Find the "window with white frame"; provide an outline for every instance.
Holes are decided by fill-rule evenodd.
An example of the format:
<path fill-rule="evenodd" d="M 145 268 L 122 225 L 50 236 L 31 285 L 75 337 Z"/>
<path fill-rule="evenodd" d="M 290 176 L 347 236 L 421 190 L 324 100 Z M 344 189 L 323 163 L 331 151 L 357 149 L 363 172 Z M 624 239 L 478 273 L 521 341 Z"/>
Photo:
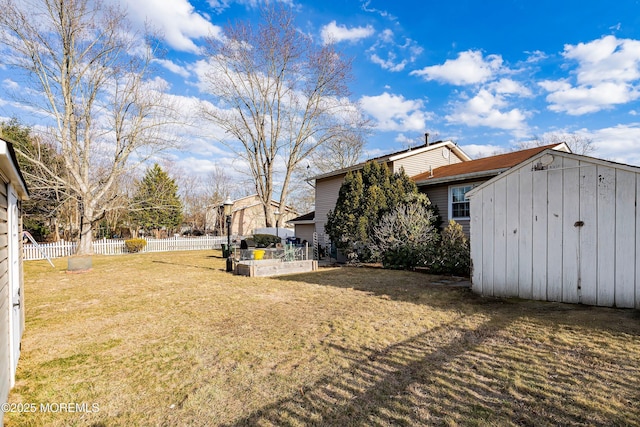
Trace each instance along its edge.
<path fill-rule="evenodd" d="M 450 187 L 450 206 L 449 215 L 451 219 L 455 219 L 470 218 L 470 205 L 469 200 L 466 196 L 466 193 L 472 189 L 474 185 L 469 184 L 467 185 Z"/>

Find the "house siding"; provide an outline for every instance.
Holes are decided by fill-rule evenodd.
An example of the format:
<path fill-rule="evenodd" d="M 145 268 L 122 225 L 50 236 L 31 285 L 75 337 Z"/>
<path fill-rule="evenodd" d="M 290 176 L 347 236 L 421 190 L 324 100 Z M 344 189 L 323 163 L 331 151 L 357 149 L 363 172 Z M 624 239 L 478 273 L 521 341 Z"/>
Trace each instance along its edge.
<path fill-rule="evenodd" d="M 443 227 L 445 227 L 450 219 L 449 214 L 449 188 L 452 186 L 460 186 L 471 183 L 475 185 L 480 185 L 488 180 L 480 181 L 476 180 L 468 180 L 451 183 L 446 183 L 441 185 L 425 186 L 419 187 L 420 192 L 426 194 L 432 204 L 438 206 L 439 213 L 443 221 Z M 461 225 L 466 236 L 470 237 L 471 219 L 456 219 L 456 222 Z"/>
<path fill-rule="evenodd" d="M 345 178 L 346 174 L 339 175 L 327 178 L 316 181 L 316 195 L 315 216 L 316 232 L 320 235 L 325 235 L 325 228 L 328 212 L 334 209 L 337 202 L 340 188 Z"/>
<path fill-rule="evenodd" d="M 301 242 L 305 239 L 311 247 L 313 243 L 313 234 L 315 230 L 315 224 L 295 224 L 295 236 L 299 238 Z"/>
<path fill-rule="evenodd" d="M 393 162 L 393 173 L 399 172 L 402 167 L 408 176 L 412 177 L 430 170 L 430 166 L 433 169 L 450 164 L 459 163 L 462 161 L 449 147 L 443 147 L 412 156 L 408 156 L 398 159 Z M 447 150 L 449 154 L 446 159 L 443 155 L 443 150 Z"/>

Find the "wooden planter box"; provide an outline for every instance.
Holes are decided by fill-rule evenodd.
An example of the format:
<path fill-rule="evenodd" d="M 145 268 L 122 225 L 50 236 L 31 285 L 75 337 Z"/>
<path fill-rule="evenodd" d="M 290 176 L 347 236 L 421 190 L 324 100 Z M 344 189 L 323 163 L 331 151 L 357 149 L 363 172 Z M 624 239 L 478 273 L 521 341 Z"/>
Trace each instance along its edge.
<path fill-rule="evenodd" d="M 241 261 L 236 265 L 235 274 L 252 277 L 264 277 L 284 275 L 287 274 L 302 273 L 314 271 L 318 269 L 317 261 L 313 260 L 303 261 L 294 261 L 284 262 L 280 260 L 270 260 L 253 260 Z"/>

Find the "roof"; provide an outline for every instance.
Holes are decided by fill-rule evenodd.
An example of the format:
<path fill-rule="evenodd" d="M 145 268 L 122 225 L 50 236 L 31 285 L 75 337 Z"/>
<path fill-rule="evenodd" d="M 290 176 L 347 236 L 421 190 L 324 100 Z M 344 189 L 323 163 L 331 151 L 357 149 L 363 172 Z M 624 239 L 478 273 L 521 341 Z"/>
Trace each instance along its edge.
<path fill-rule="evenodd" d="M 553 149 L 565 151 L 570 151 L 568 147 L 564 143 L 559 144 L 558 143 L 547 145 L 478 159 L 439 167 L 430 172 L 425 172 L 411 178 L 419 185 L 431 185 L 451 181 L 481 177 L 494 176 L 547 149 Z"/>
<path fill-rule="evenodd" d="M 0 166 L 9 180 L 16 190 L 21 199 L 25 200 L 29 198 L 29 192 L 24 178 L 20 169 L 14 149 L 12 141 L 0 136 Z"/>
<path fill-rule="evenodd" d="M 308 180 L 316 180 L 330 177 L 345 174 L 351 171 L 362 169 L 366 163 L 373 161 L 380 163 L 384 163 L 397 160 L 432 150 L 447 146 L 451 148 L 460 158 L 470 160 L 470 157 L 463 151 L 452 141 L 438 141 L 424 146 L 410 148 L 405 150 L 377 157 L 368 160 L 346 168 L 336 170 L 312 177 Z"/>
<path fill-rule="evenodd" d="M 308 213 L 287 221 L 289 223 L 298 223 L 302 224 L 303 223 L 312 223 L 315 219 L 315 211 L 313 211 Z"/>
<path fill-rule="evenodd" d="M 249 204 L 243 205 L 238 207 L 234 207 L 234 211 L 236 211 L 262 205 L 262 203 L 257 193 L 255 193 L 250 195 L 241 197 L 232 201 L 233 205 L 239 204 L 241 201 L 253 198 L 257 200 L 256 202 Z M 284 210 L 289 212 L 293 212 L 297 214 L 297 212 L 293 207 L 289 205 L 285 205 Z M 273 207 L 280 208 L 279 202 L 272 199 L 271 204 Z M 225 206 L 221 202 L 217 207 L 219 208 Z"/>
<path fill-rule="evenodd" d="M 513 173 L 518 173 L 523 165 L 531 164 L 535 165 L 534 171 L 541 170 L 563 170 L 563 167 L 558 168 L 551 165 L 546 169 L 545 164 L 540 161 L 544 156 L 551 155 L 551 160 L 556 156 L 572 159 L 581 163 L 579 167 L 584 167 L 589 164 L 593 165 L 597 165 L 619 169 L 638 174 L 640 175 L 640 166 L 631 165 L 573 153 L 560 151 L 556 149 L 547 147 L 547 149 L 542 151 L 531 157 L 524 160 L 510 169 L 509 171 L 494 177 L 469 191 L 466 196 L 471 197 L 476 194 L 481 190 L 497 181 L 506 177 Z M 568 168 L 574 168 L 577 166 L 571 166 Z M 538 159 L 539 163 L 535 163 Z"/>

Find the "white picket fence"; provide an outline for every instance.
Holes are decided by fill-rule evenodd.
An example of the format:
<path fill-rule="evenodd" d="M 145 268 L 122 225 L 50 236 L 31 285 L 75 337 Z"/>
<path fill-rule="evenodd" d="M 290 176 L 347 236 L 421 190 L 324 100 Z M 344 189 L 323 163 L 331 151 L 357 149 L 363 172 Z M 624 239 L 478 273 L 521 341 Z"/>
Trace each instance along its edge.
<path fill-rule="evenodd" d="M 178 237 L 163 239 L 145 239 L 148 243 L 141 252 L 156 252 L 219 249 L 221 245 L 227 243 L 227 236 L 203 236 L 201 237 L 192 237 L 188 238 Z M 77 242 L 69 242 L 62 241 L 53 243 L 44 243 L 36 245 L 29 243 L 23 244 L 23 260 L 39 260 L 49 258 L 67 257 L 73 255 L 76 250 Z M 101 239 L 93 242 L 93 249 L 95 254 L 108 255 L 118 255 L 128 253 L 124 243 L 124 239 Z M 232 236 L 232 240 L 240 240 L 239 236 Z"/>

